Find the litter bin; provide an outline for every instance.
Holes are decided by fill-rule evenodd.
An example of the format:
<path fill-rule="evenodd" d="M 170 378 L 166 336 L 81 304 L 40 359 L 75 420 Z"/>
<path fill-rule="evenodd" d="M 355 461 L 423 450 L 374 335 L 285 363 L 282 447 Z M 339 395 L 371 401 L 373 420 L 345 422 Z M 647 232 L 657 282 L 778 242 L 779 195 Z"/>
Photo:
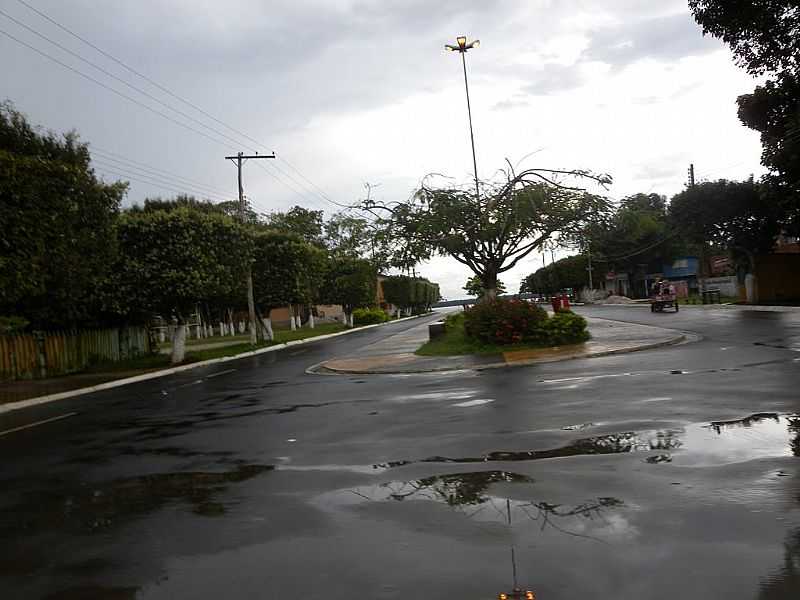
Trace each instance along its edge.
<path fill-rule="evenodd" d="M 562 296 L 553 296 L 551 299 L 551 305 L 554 313 L 558 313 L 562 308 Z"/>

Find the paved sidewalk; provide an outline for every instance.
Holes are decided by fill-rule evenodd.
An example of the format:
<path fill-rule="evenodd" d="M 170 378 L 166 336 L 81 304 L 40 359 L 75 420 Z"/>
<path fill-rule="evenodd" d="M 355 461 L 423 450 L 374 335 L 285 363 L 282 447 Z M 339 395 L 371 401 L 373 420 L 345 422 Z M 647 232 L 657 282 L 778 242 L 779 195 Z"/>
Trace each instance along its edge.
<path fill-rule="evenodd" d="M 596 318 L 587 318 L 591 340 L 582 344 L 542 349 L 521 350 L 491 355 L 437 356 L 417 356 L 413 352 L 428 340 L 428 323 L 421 324 L 404 332 L 364 347 L 354 355 L 330 360 L 311 368 L 315 372 L 362 374 L 395 374 L 494 368 L 544 363 L 637 351 L 679 343 L 686 340 L 686 335 L 679 331 L 650 326 Z"/>

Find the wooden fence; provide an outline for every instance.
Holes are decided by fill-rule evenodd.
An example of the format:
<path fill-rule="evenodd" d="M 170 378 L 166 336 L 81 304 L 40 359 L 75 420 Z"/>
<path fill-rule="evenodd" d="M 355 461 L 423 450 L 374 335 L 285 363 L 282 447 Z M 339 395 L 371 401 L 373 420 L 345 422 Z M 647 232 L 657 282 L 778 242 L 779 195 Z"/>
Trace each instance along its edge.
<path fill-rule="evenodd" d="M 66 374 L 79 371 L 92 364 L 104 362 L 115 362 L 150 353 L 150 341 L 146 328 L 118 328 L 99 330 L 82 330 L 62 332 L 37 332 L 14 335 L 0 335 L 0 378 L 5 379 L 35 378 Z"/>

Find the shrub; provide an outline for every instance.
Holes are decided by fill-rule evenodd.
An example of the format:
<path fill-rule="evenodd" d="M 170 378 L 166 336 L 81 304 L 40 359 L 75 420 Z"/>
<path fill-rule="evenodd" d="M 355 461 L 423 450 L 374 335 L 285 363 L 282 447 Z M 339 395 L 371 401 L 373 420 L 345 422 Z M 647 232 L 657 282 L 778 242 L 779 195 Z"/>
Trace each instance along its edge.
<path fill-rule="evenodd" d="M 548 319 L 545 311 L 534 304 L 518 300 L 511 300 L 500 299 L 490 302 L 482 302 L 467 310 L 464 317 L 464 324 L 466 335 L 485 343 L 495 344 L 538 343 L 545 341 L 542 325 Z"/>
<path fill-rule="evenodd" d="M 356 326 L 382 323 L 388 321 L 389 317 L 386 312 L 379 308 L 358 308 L 353 311 L 353 321 Z"/>
<path fill-rule="evenodd" d="M 584 318 L 570 311 L 563 311 L 556 313 L 542 324 L 546 340 L 549 345 L 559 345 L 577 343 L 588 340 L 590 336 L 587 330 L 587 323 Z"/>

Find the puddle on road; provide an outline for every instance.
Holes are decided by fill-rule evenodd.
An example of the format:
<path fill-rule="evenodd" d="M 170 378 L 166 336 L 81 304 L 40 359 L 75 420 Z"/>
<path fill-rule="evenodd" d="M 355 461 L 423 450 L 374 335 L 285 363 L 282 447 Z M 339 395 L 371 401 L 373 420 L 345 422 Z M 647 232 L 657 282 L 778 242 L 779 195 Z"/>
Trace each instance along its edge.
<path fill-rule="evenodd" d="M 651 464 L 668 463 L 680 466 L 717 466 L 764 458 L 788 456 L 800 456 L 800 416 L 771 413 L 758 413 L 742 419 L 689 425 L 682 428 L 667 429 L 638 432 L 633 431 L 583 438 L 558 448 L 524 451 L 496 451 L 473 457 L 457 457 L 435 456 L 412 461 L 408 460 L 392 461 L 371 465 L 378 472 L 415 463 L 469 463 L 529 461 L 580 456 L 634 453 L 655 453 L 643 460 Z"/>
<path fill-rule="evenodd" d="M 79 488 L 68 491 L 40 491 L 25 493 L 18 505 L 4 508 L 4 518 L 0 518 L 0 537 L 10 537 L 16 534 L 29 534 L 66 528 L 82 533 L 91 533 L 109 528 L 134 516 L 154 511 L 171 502 L 183 502 L 191 504 L 193 513 L 204 516 L 218 516 L 224 514 L 226 508 L 223 503 L 215 501 L 215 496 L 225 491 L 230 484 L 244 481 L 275 468 L 269 465 L 241 465 L 234 470 L 225 472 L 185 472 L 147 475 L 96 484 L 85 484 Z"/>
<path fill-rule="evenodd" d="M 474 517 L 480 521 L 508 522 L 510 517 L 513 521 L 521 517 L 537 520 L 544 524 L 552 517 L 575 517 L 590 518 L 598 516 L 603 510 L 624 507 L 623 501 L 610 497 L 598 497 L 577 505 L 561 505 L 542 501 L 509 499 L 488 493 L 492 484 L 532 484 L 534 480 L 526 476 L 506 471 L 492 470 L 439 475 L 408 481 L 391 481 L 373 485 L 343 489 L 323 494 L 319 498 L 319 502 L 327 506 L 348 507 L 373 502 L 377 503 L 422 501 L 433 502 L 458 510 L 470 518 Z"/>

